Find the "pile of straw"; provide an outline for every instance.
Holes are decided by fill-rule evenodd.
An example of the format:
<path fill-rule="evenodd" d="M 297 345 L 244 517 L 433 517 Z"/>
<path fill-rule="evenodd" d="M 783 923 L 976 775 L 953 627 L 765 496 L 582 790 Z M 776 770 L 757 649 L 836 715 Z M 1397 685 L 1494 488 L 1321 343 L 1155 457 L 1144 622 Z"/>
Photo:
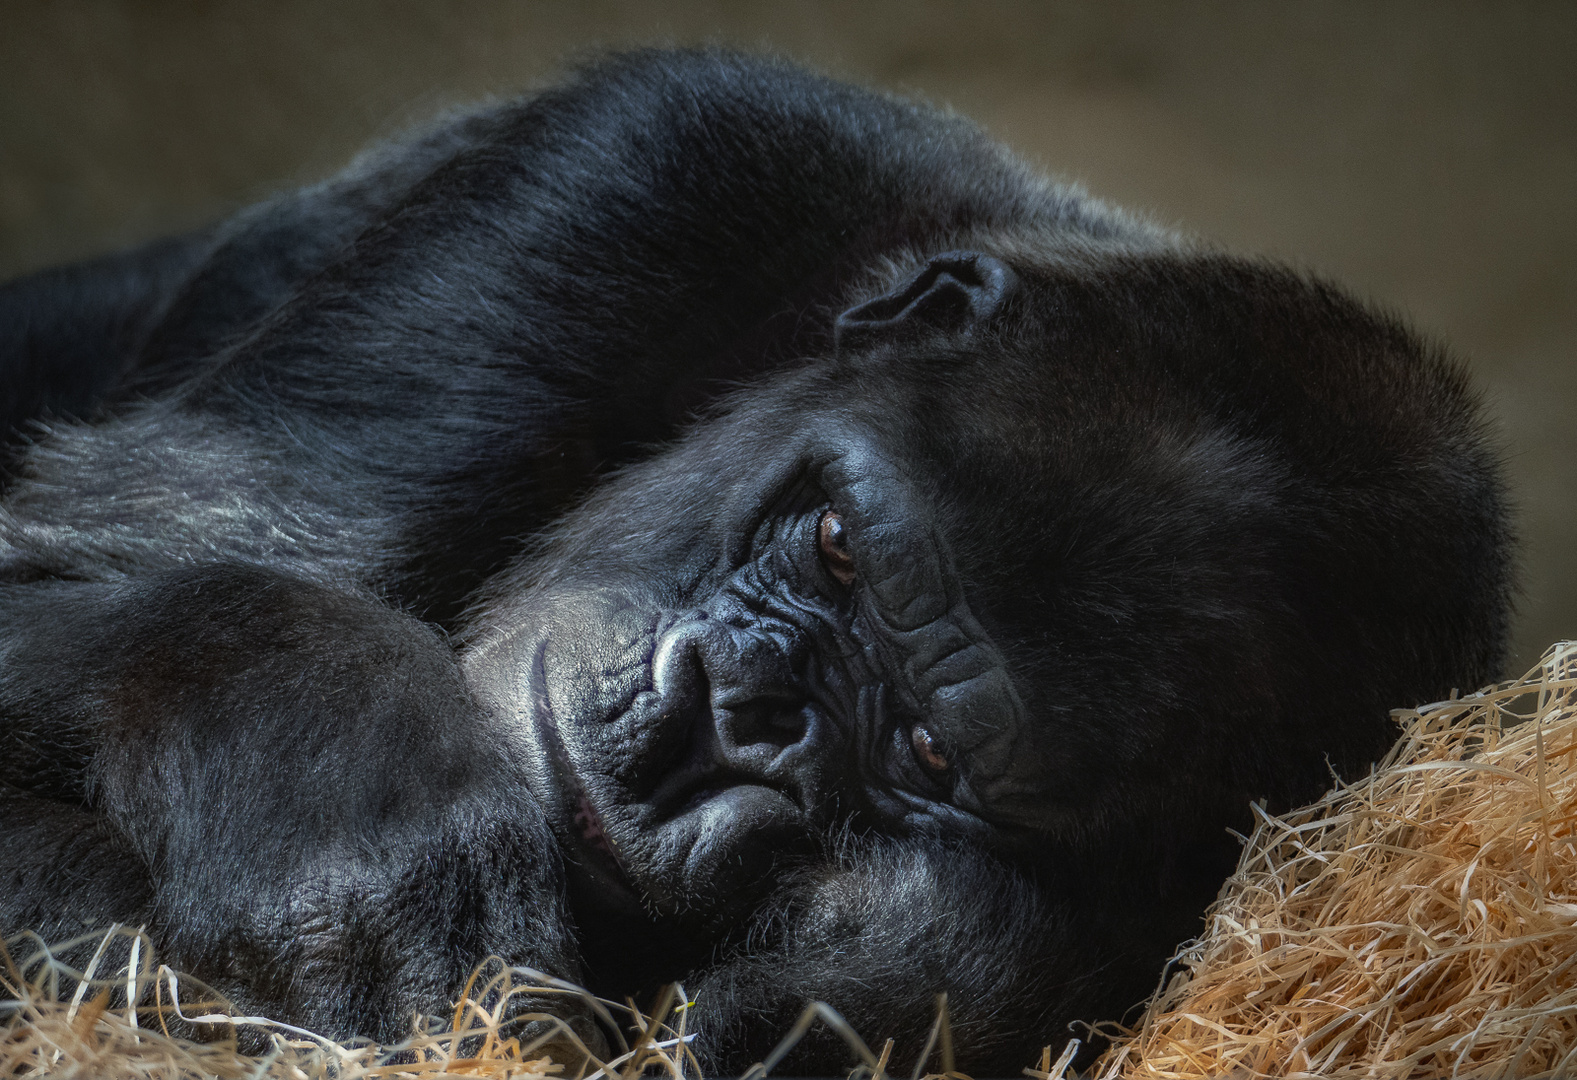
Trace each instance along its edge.
<path fill-rule="evenodd" d="M 0 944 L 0 1078 L 178 1080 L 445 1080 L 594 1080 L 665 1076 L 678 1080 L 701 1076 L 685 1030 L 688 1001 L 681 985 L 668 986 L 648 1016 L 632 1000 L 623 1005 L 596 998 L 577 986 L 527 968 L 510 967 L 494 956 L 475 969 L 451 1018 L 415 1023 L 412 1036 L 396 1044 L 342 1043 L 265 1017 L 240 1015 L 205 985 L 154 962 L 150 943 L 143 931 L 117 926 L 101 935 L 87 935 L 53 947 L 29 933 Z M 889 1080 L 890 1039 L 876 1056 L 834 1009 L 815 1001 L 766 1058 L 746 1073 L 746 1080 L 761 1080 L 818 1023 L 833 1029 L 861 1062 L 850 1075 L 865 1080 Z M 520 1007 L 527 1002 L 538 1007 L 557 994 L 577 997 L 618 1041 L 617 1052 L 603 1061 L 560 1017 Z M 953 1069 L 945 993 L 920 1061 L 940 1047 L 944 1071 L 925 1080 L 969 1080 Z M 236 1033 L 243 1030 L 266 1037 L 267 1049 L 260 1053 L 242 1053 Z M 60 957 L 84 946 L 97 946 L 81 971 Z M 219 1037 L 199 1042 L 187 1037 L 199 1028 Z M 1073 1052 L 1070 1048 L 1055 1070 L 1058 1078 Z"/>
<path fill-rule="evenodd" d="M 1263 814 L 1236 873 L 1207 917 L 1207 934 L 1177 957 L 1180 970 L 1156 997 L 1135 1033 L 1110 1049 L 1094 1071 L 1101 1079 L 1214 1077 L 1514 1077 L 1577 1076 L 1577 642 L 1555 646 L 1526 678 L 1462 698 L 1396 714 L 1405 727 L 1400 742 L 1370 776 L 1282 819 Z"/>
<path fill-rule="evenodd" d="M 568 1080 L 577 1075 L 638 1076 L 653 1070 L 672 1076 L 696 1075 L 684 1032 L 684 1011 L 673 993 L 666 994 L 657 1017 L 644 1016 L 633 1006 L 615 1006 L 630 1022 L 616 1025 L 606 1003 L 597 1001 L 578 988 L 529 969 L 506 967 L 495 958 L 476 968 L 452 1017 L 395 1045 L 379 1046 L 362 1041 L 343 1044 L 264 1017 L 238 1015 L 206 986 L 154 962 L 147 938 L 139 931 L 116 926 L 107 933 L 50 947 L 34 936 L 10 939 L 0 953 L 0 1077 L 135 1078 L 142 1080 L 367 1080 L 374 1078 L 520 1080 L 540 1078 Z M 611 1030 L 630 1029 L 635 1035 L 610 1062 L 597 1061 L 568 1026 L 552 1016 L 518 1009 L 523 994 L 535 1003 L 561 993 L 589 1000 Z M 90 962 L 79 972 L 58 957 L 85 943 L 98 942 Z M 237 1031 L 261 1032 L 268 1047 L 259 1054 L 238 1050 Z M 200 1042 L 187 1037 L 200 1024 L 219 1038 Z M 553 1057 L 585 1063 L 569 1071 Z"/>

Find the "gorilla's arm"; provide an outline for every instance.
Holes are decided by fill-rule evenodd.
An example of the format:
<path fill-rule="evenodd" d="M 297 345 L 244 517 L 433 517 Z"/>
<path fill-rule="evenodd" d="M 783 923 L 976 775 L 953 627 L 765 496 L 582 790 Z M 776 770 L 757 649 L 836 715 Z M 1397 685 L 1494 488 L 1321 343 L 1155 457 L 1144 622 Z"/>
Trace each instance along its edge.
<path fill-rule="evenodd" d="M 443 1012 L 475 963 L 490 954 L 571 977 L 577 972 L 555 845 L 507 750 L 491 737 L 456 668 L 452 652 L 430 629 L 372 599 L 265 571 L 212 564 L 117 586 L 42 582 L 0 590 L 0 716 L 0 806 L 17 812 L 0 815 L 0 926 L 76 935 L 71 915 L 149 925 L 168 960 L 232 994 L 240 1007 L 345 1035 L 401 1036 L 413 1011 Z"/>

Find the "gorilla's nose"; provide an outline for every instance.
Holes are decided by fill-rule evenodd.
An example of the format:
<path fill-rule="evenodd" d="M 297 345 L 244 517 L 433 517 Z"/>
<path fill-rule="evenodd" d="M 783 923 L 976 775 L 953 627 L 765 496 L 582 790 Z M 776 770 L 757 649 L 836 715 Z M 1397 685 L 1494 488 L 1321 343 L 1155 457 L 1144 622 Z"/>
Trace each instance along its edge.
<path fill-rule="evenodd" d="M 653 687 L 663 701 L 663 711 L 675 721 L 688 722 L 695 763 L 702 769 L 744 773 L 751 777 L 767 777 L 783 766 L 782 756 L 809 736 L 816 720 L 801 681 L 794 672 L 794 634 L 777 635 L 737 627 L 703 616 L 677 626 L 659 640 L 653 661 Z"/>

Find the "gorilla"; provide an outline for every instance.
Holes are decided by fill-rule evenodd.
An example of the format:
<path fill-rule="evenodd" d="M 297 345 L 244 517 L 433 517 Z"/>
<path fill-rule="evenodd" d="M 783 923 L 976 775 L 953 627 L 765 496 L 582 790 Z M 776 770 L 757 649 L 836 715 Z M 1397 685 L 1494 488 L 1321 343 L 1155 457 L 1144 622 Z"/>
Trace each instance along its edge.
<path fill-rule="evenodd" d="M 416 1013 L 440 1013 L 490 953 L 622 997 L 683 979 L 701 1061 L 720 1072 L 758 1061 L 812 999 L 913 1061 L 945 990 L 959 1066 L 1011 1075 L 1077 1020 L 1116 1019 L 1144 996 L 1232 868 L 1254 799 L 1287 807 L 1362 769 L 1392 741 L 1387 712 L 1497 676 L 1507 620 L 1509 524 L 1493 438 L 1461 367 L 1397 322 L 1309 275 L 1184 239 L 1042 177 L 960 117 L 759 57 L 702 49 L 607 56 L 540 94 L 459 114 L 362 157 L 339 177 L 265 202 L 194 234 L 12 282 L 0 295 L 0 393 L 10 437 L 0 524 L 0 928 L 58 938 L 113 921 L 146 926 L 163 955 L 255 1012 L 331 1034 L 399 1037 Z M 849 1052 L 825 1031 L 805 1040 L 785 1067 L 829 1073 Z"/>

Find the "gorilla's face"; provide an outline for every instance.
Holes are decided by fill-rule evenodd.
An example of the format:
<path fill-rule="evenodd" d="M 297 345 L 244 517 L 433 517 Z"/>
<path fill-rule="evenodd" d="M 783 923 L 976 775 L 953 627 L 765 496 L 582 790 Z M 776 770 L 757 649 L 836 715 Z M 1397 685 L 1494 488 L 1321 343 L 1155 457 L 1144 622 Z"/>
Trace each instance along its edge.
<path fill-rule="evenodd" d="M 573 861 L 603 885 L 626 883 L 660 910 L 706 917 L 720 897 L 732 912 L 845 821 L 892 832 L 982 830 L 986 819 L 1012 821 L 1025 785 L 1024 711 L 998 649 L 973 613 L 942 522 L 928 478 L 901 467 L 882 432 L 834 406 L 838 377 L 818 372 L 738 403 L 727 417 L 613 482 L 563 526 L 507 623 L 519 628 L 477 651 L 472 670 L 485 668 L 530 751 L 532 779 Z"/>

